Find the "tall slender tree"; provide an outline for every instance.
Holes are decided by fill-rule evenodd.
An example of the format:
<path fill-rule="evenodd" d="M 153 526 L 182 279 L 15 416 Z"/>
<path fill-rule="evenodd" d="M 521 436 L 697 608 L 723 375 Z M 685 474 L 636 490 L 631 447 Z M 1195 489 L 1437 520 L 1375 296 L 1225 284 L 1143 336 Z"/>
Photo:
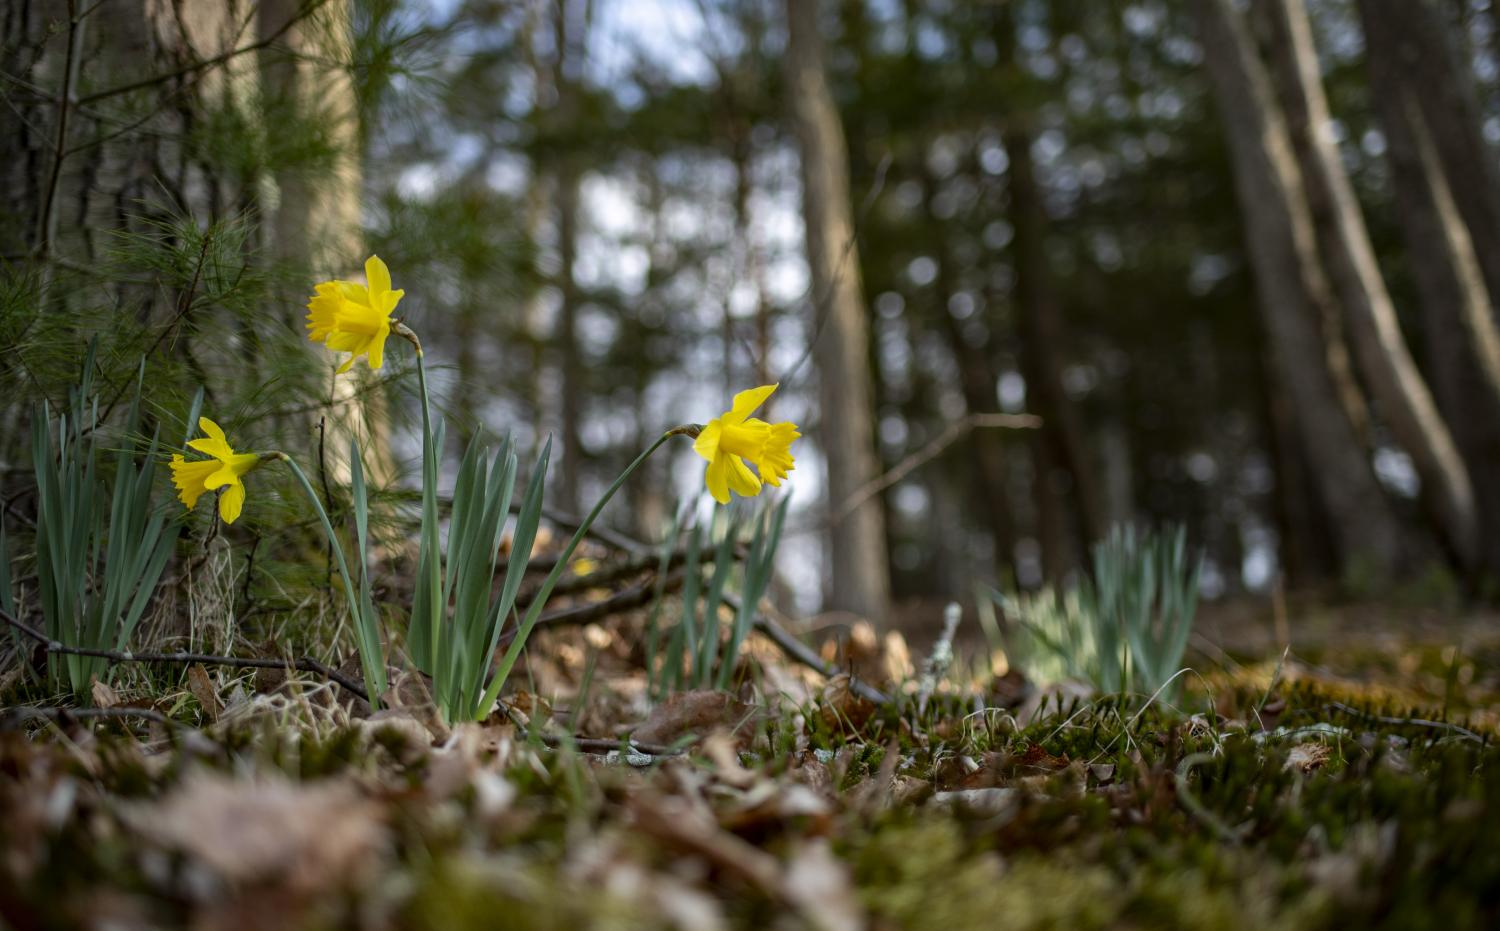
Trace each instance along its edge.
<path fill-rule="evenodd" d="M 1300 168 L 1322 258 L 1342 307 L 1359 367 L 1394 436 L 1413 461 L 1421 480 L 1424 498 L 1449 547 L 1464 566 L 1472 568 L 1479 556 L 1479 521 L 1470 476 L 1451 435 L 1406 344 L 1353 188 L 1330 133 L 1331 120 L 1304 0 L 1255 0 L 1253 7 L 1266 28 L 1272 73 Z"/>
<path fill-rule="evenodd" d="M 1464 186 L 1473 179 L 1447 172 L 1436 141 L 1434 97 L 1445 97 L 1450 91 L 1430 83 L 1444 78 L 1428 70 L 1432 65 L 1416 61 L 1419 46 L 1412 41 L 1407 15 L 1381 0 L 1360 0 L 1369 72 L 1378 116 L 1384 130 L 1401 225 L 1423 307 L 1422 322 L 1434 392 L 1473 478 L 1481 517 L 1485 565 L 1494 574 L 1500 566 L 1500 487 L 1492 478 L 1500 473 L 1500 334 L 1475 239 L 1463 217 L 1462 202 L 1484 193 Z"/>
<path fill-rule="evenodd" d="M 1377 481 L 1350 416 L 1340 401 L 1321 323 L 1330 294 L 1318 260 L 1316 239 L 1293 146 L 1268 77 L 1245 27 L 1228 0 L 1193 0 L 1192 4 L 1233 161 L 1248 250 L 1275 371 L 1292 400 L 1298 433 L 1310 462 L 1319 497 L 1332 523 L 1345 570 L 1365 564 L 1378 571 L 1393 572 L 1404 562 L 1401 529 Z"/>
<path fill-rule="evenodd" d="M 827 463 L 828 495 L 835 517 L 830 544 L 831 582 L 829 606 L 882 621 L 890 610 L 890 584 L 884 515 L 880 495 L 870 495 L 846 513 L 843 508 L 880 472 L 874 434 L 870 358 L 870 323 L 862 292 L 849 191 L 847 148 L 839 113 L 828 84 L 817 1 L 787 0 L 788 46 L 788 93 L 792 106 L 792 121 L 801 149 L 804 224 L 814 297 L 813 334 L 820 386 L 819 441 Z"/>

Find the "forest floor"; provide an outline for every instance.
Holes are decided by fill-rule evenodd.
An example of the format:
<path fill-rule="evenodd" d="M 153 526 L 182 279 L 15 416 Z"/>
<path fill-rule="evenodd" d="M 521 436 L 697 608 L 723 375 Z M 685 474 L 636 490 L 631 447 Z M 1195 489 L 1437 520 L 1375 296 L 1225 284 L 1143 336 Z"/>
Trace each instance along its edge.
<path fill-rule="evenodd" d="M 0 927 L 406 928 L 1114 928 L 1487 927 L 1500 920 L 1500 756 L 1493 741 L 1500 704 L 1500 626 L 1484 616 L 1449 622 L 1431 612 L 1294 603 L 1279 624 L 1269 610 L 1205 612 L 1181 695 L 1124 701 L 1070 688 L 1038 693 L 1013 673 L 984 680 L 957 674 L 922 703 L 900 639 L 852 635 L 840 657 L 901 698 L 879 707 L 852 695 L 845 677 L 827 683 L 757 638 L 745 655 L 739 693 L 686 692 L 652 709 L 645 700 L 638 612 L 538 636 L 529 652 L 532 693 L 515 696 L 511 718 L 445 728 L 407 682 L 405 706 L 370 717 L 322 681 L 188 667 L 133 692 L 131 678 L 93 696 L 116 717 L 11 716 L 0 724 Z M 40 701 L 15 680 L 0 685 L 5 706 Z M 622 752 L 609 744 L 627 733 L 653 752 Z M 983 665 L 983 651 L 971 650 L 953 668 Z"/>

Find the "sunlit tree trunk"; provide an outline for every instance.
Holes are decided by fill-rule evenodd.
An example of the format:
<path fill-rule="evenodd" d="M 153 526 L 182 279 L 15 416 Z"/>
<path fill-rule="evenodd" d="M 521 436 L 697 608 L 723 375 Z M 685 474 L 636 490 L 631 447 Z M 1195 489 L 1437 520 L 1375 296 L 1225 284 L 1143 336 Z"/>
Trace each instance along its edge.
<path fill-rule="evenodd" d="M 1360 370 L 1395 437 L 1411 457 L 1420 476 L 1424 500 L 1460 564 L 1471 568 L 1478 556 L 1479 520 L 1469 473 L 1406 344 L 1354 192 L 1330 134 L 1330 120 L 1304 0 L 1255 0 L 1255 8 L 1267 27 L 1273 74 L 1301 170 L 1322 256 L 1342 305 Z"/>
<path fill-rule="evenodd" d="M 1439 0 L 1360 0 L 1359 5 L 1370 38 L 1369 53 L 1387 60 L 1370 66 L 1394 68 L 1419 95 L 1420 108 L 1436 161 L 1454 193 L 1454 207 L 1467 231 L 1491 300 L 1500 301 L 1500 233 L 1500 160 L 1482 134 L 1484 118 L 1467 55 Z"/>
<path fill-rule="evenodd" d="M 794 127 L 801 149 L 804 218 L 815 305 L 812 322 L 821 391 L 818 439 L 827 461 L 828 501 L 838 516 L 844 502 L 878 474 L 870 368 L 870 328 L 860 282 L 858 254 L 853 239 L 846 144 L 839 115 L 825 75 L 817 3 L 812 0 L 787 0 L 789 46 L 787 55 L 788 81 Z M 890 584 L 884 516 L 880 496 L 874 494 L 834 523 L 830 545 L 831 579 L 830 606 L 880 621 L 890 613 Z"/>
<path fill-rule="evenodd" d="M 1483 536 L 1484 564 L 1493 573 L 1500 573 L 1500 484 L 1493 480 L 1500 472 L 1500 336 L 1475 241 L 1464 222 L 1460 203 L 1483 192 L 1459 186 L 1460 179 L 1446 174 L 1438 152 L 1433 126 L 1434 100 L 1445 92 L 1427 82 L 1437 78 L 1410 61 L 1409 22 L 1382 2 L 1366 0 L 1360 4 L 1365 28 L 1371 84 L 1386 138 L 1400 219 L 1415 279 L 1421 293 L 1428 366 L 1438 404 L 1445 415 L 1475 483 Z"/>
<path fill-rule="evenodd" d="M 1340 558 L 1345 568 L 1366 567 L 1378 572 L 1394 572 L 1402 563 L 1401 529 L 1380 488 L 1354 426 L 1339 399 L 1320 321 L 1329 296 L 1318 262 L 1315 235 L 1291 141 L 1268 79 L 1244 27 L 1228 0 L 1192 0 L 1204 49 L 1204 61 L 1213 83 L 1232 156 L 1247 245 L 1277 376 L 1292 402 L 1299 435 L 1339 543 Z"/>
<path fill-rule="evenodd" d="M 260 37 L 276 41 L 260 53 L 262 83 L 269 114 L 290 113 L 308 125 L 319 125 L 333 151 L 332 163 L 313 170 L 293 168 L 276 172 L 274 209 L 266 212 L 270 253 L 277 267 L 294 279 L 299 273 L 307 284 L 281 294 L 289 327 L 302 329 L 301 308 L 313 282 L 333 278 L 362 279 L 364 245 L 361 213 L 363 137 L 355 88 L 346 64 L 351 54 L 351 6 L 348 0 L 329 0 L 308 16 L 301 0 L 262 0 L 258 10 Z M 332 378 L 332 403 L 325 428 L 326 461 L 336 482 L 349 480 L 348 448 L 351 437 L 359 442 L 367 475 L 376 486 L 394 482 L 396 470 L 389 447 L 390 417 L 385 395 L 374 386 L 380 375 L 360 365 L 350 374 Z M 400 260 L 387 256 L 400 285 Z"/>

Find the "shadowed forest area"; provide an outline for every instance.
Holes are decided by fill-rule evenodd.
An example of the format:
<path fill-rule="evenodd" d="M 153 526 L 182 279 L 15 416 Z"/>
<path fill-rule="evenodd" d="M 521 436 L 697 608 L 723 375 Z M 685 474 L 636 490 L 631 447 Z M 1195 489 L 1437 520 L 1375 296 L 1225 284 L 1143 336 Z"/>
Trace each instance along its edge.
<path fill-rule="evenodd" d="M 1500 558 L 1500 7 L 1478 0 L 0 0 L 0 928 L 1177 928 L 1490 927 L 1500 923 Z"/>

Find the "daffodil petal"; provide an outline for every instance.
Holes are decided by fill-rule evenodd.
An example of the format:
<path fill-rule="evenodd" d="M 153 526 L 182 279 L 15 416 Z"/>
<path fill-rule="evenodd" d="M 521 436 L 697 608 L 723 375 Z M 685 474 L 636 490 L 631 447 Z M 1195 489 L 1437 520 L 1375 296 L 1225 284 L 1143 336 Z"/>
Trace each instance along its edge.
<path fill-rule="evenodd" d="M 712 462 L 716 457 L 722 430 L 720 422 L 716 419 L 705 425 L 694 442 L 693 450 L 707 461 Z"/>
<path fill-rule="evenodd" d="M 741 457 L 729 455 L 730 468 L 728 478 L 730 489 L 743 497 L 753 497 L 758 495 L 761 489 L 761 480 L 745 464 Z"/>
<path fill-rule="evenodd" d="M 239 482 L 239 476 L 235 474 L 233 467 L 228 462 L 219 462 L 220 467 L 205 479 L 204 484 L 207 489 L 211 490 Z"/>
<path fill-rule="evenodd" d="M 371 370 L 380 370 L 383 365 L 383 351 L 386 339 L 389 332 L 389 325 L 382 327 L 382 333 L 371 342 L 368 349 L 367 362 Z"/>
<path fill-rule="evenodd" d="M 190 448 L 218 459 L 224 459 L 233 454 L 229 444 L 220 438 L 206 437 L 189 440 L 186 445 Z"/>
<path fill-rule="evenodd" d="M 221 517 L 226 524 L 233 524 L 241 513 L 246 495 L 246 491 L 243 484 L 237 481 L 224 489 L 219 498 L 219 512 Z"/>
<path fill-rule="evenodd" d="M 730 461 L 731 457 L 727 454 L 721 454 L 714 457 L 710 462 L 706 471 L 706 485 L 713 498 L 720 504 L 728 504 L 730 499 L 729 488 Z"/>
<path fill-rule="evenodd" d="M 387 264 L 376 255 L 372 255 L 364 262 L 365 275 L 370 295 L 382 294 L 391 290 L 391 278 Z"/>
<path fill-rule="evenodd" d="M 745 390 L 736 394 L 730 411 L 724 415 L 724 421 L 731 423 L 739 423 L 745 420 L 751 413 L 768 399 L 778 389 L 779 383 Z"/>
<path fill-rule="evenodd" d="M 404 296 L 404 290 L 394 290 L 386 293 L 382 296 L 382 304 L 381 311 L 387 315 L 393 313 L 400 301 Z"/>
<path fill-rule="evenodd" d="M 200 496 L 208 490 L 204 484 L 207 477 L 219 469 L 220 464 L 212 460 L 190 461 L 180 454 L 175 454 L 170 462 L 173 483 L 178 490 L 178 497 L 187 508 L 192 509 Z"/>

